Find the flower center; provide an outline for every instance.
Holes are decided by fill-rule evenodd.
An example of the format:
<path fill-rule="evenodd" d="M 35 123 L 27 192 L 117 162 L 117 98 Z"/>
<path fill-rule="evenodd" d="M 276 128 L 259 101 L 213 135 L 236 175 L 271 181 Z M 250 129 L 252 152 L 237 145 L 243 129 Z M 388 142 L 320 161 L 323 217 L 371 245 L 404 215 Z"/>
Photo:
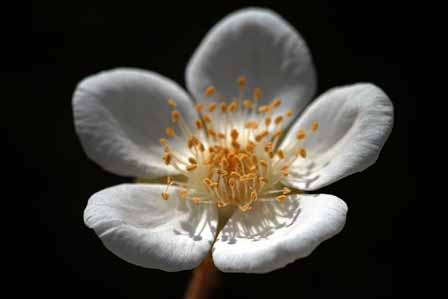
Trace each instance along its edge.
<path fill-rule="evenodd" d="M 278 143 L 284 132 L 283 123 L 284 119 L 292 116 L 292 111 L 279 112 L 282 102 L 280 98 L 275 98 L 267 105 L 258 105 L 263 93 L 260 88 L 254 88 L 251 98 L 244 98 L 246 86 L 246 77 L 240 76 L 237 81 L 239 88 L 239 96 L 230 101 L 225 101 L 212 85 L 205 89 L 205 96 L 212 100 L 207 104 L 200 102 L 194 107 L 201 117 L 196 120 L 194 127 L 188 125 L 176 108 L 176 101 L 168 98 L 168 105 L 172 108 L 171 121 L 177 125 L 177 130 L 171 127 L 166 128 L 167 138 L 161 138 L 160 142 L 164 149 L 163 159 L 166 165 L 176 168 L 182 174 L 179 179 L 167 177 L 167 190 L 172 184 L 181 187 L 180 198 L 192 200 L 195 204 L 203 203 L 216 204 L 219 209 L 232 205 L 243 211 L 251 210 L 253 202 L 276 199 L 282 202 L 291 191 L 288 187 L 281 187 L 280 181 L 289 174 L 289 166 L 297 159 L 306 159 L 307 150 L 299 144 L 308 136 L 304 128 L 297 131 L 295 142 L 283 149 L 278 149 Z M 169 139 L 186 142 L 188 153 L 179 153 L 169 147 Z M 315 132 L 319 125 L 314 120 L 309 131 Z M 162 193 L 162 199 L 169 200 L 168 190 Z"/>

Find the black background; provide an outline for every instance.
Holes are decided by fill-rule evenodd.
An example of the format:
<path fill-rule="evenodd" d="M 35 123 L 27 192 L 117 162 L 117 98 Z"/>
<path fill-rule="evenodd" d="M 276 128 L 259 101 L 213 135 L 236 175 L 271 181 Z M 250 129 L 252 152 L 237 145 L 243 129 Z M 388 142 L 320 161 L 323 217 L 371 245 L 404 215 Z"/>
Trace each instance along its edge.
<path fill-rule="evenodd" d="M 70 3 L 36 1 L 32 7 L 32 38 L 30 47 L 20 50 L 32 54 L 31 66 L 15 67 L 8 77 L 7 84 L 17 90 L 23 89 L 23 74 L 27 72 L 32 94 L 26 101 L 15 101 L 21 115 L 6 113 L 3 118 L 9 124 L 5 140 L 14 157 L 4 162 L 11 167 L 12 186 L 22 194 L 20 203 L 33 216 L 24 233 L 27 241 L 25 264 L 17 273 L 30 291 L 52 297 L 77 298 L 181 298 L 190 276 L 190 272 L 169 273 L 137 267 L 122 261 L 104 248 L 94 232 L 85 227 L 82 220 L 83 210 L 90 195 L 101 189 L 130 180 L 103 171 L 86 157 L 74 131 L 70 97 L 77 82 L 86 76 L 102 70 L 122 66 L 129 66 L 154 70 L 184 85 L 184 69 L 190 57 L 205 34 L 218 20 L 236 9 L 253 5 L 270 7 L 290 22 L 305 38 L 312 52 L 318 76 L 318 94 L 334 86 L 364 81 L 374 82 L 389 95 L 395 106 L 395 126 L 377 163 L 366 171 L 335 183 L 320 192 L 338 195 L 347 202 L 349 209 L 347 224 L 342 233 L 321 245 L 310 257 L 297 261 L 283 269 L 264 275 L 223 274 L 224 284 L 215 298 L 329 298 L 397 298 L 414 290 L 415 267 L 413 237 L 420 229 L 413 221 L 416 203 L 416 167 L 412 162 L 416 147 L 413 141 L 417 99 L 419 95 L 416 74 L 421 62 L 417 59 L 423 47 L 419 36 L 425 36 L 425 29 L 415 20 L 423 14 L 418 7 L 384 2 L 340 3 L 336 1 L 297 1 L 281 5 L 262 2 L 245 3 L 228 1 L 183 5 L 148 1 L 137 4 L 122 0 L 119 4 L 74 1 Z"/>

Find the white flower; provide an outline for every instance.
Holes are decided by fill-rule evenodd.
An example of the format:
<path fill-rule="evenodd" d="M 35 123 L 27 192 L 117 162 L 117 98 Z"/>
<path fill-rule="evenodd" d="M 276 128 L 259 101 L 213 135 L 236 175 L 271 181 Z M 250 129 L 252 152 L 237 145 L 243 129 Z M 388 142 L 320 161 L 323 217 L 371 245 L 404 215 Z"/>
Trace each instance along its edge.
<path fill-rule="evenodd" d="M 74 94 L 73 105 L 76 129 L 87 155 L 105 169 L 119 175 L 153 179 L 166 177 L 167 184 L 124 184 L 103 190 L 91 196 L 84 214 L 85 224 L 94 230 L 108 249 L 128 262 L 145 267 L 173 271 L 190 269 L 198 265 L 211 249 L 215 265 L 222 271 L 260 273 L 275 270 L 309 254 L 322 242 L 340 232 L 346 221 L 347 205 L 340 199 L 332 195 L 304 193 L 325 186 L 351 174 L 364 170 L 375 162 L 393 124 L 393 106 L 386 94 L 373 84 L 363 83 L 331 89 L 320 96 L 304 110 L 314 93 L 316 85 L 312 60 L 304 40 L 286 21 L 271 11 L 263 9 L 244 9 L 230 15 L 216 25 L 205 38 L 189 62 L 186 72 L 186 80 L 191 96 L 171 80 L 151 72 L 133 69 L 116 69 L 88 77 L 79 84 Z M 300 113 L 290 129 L 285 130 Z"/>

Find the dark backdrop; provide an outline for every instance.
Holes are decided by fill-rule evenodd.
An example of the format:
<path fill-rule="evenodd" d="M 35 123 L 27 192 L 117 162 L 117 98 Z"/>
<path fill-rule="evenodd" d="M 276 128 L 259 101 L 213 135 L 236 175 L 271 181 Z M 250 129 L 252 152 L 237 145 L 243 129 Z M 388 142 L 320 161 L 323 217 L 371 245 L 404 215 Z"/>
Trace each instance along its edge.
<path fill-rule="evenodd" d="M 340 3 L 336 1 L 296 1 L 292 4 L 249 3 L 226 1 L 184 5 L 147 1 L 137 4 L 121 0 L 119 4 L 74 1 L 70 3 L 36 1 L 32 8 L 32 38 L 30 48 L 21 50 L 32 54 L 31 71 L 27 65 L 32 94 L 26 101 L 17 101 L 20 116 L 6 113 L 3 118 L 11 125 L 6 132 L 6 141 L 15 158 L 4 162 L 12 168 L 13 186 L 23 195 L 20 202 L 33 216 L 26 232 L 27 244 L 26 266 L 20 269 L 20 279 L 27 281 L 25 288 L 36 294 L 44 294 L 49 298 L 181 298 L 190 276 L 190 272 L 169 273 L 137 267 L 122 261 L 104 248 L 94 232 L 84 226 L 82 218 L 83 210 L 90 195 L 101 189 L 130 180 L 103 171 L 86 157 L 74 131 L 70 97 L 77 82 L 86 76 L 102 70 L 122 66 L 129 66 L 154 70 L 184 85 L 184 69 L 191 55 L 207 31 L 220 19 L 235 9 L 253 5 L 270 7 L 286 18 L 306 39 L 313 55 L 318 75 L 318 93 L 334 86 L 369 80 L 384 89 L 395 105 L 395 126 L 377 163 L 366 171 L 338 182 L 320 191 L 336 195 L 346 201 L 349 207 L 348 222 L 341 234 L 318 247 L 311 256 L 267 275 L 224 274 L 224 287 L 216 294 L 216 298 L 327 298 L 397 298 L 414 289 L 415 268 L 413 235 L 419 233 L 419 227 L 413 224 L 416 196 L 416 168 L 411 162 L 416 150 L 413 125 L 418 94 L 415 74 L 421 61 L 416 58 L 423 47 L 416 36 L 425 35 L 424 28 L 416 23 L 417 9 L 406 5 L 381 2 Z M 14 88 L 21 89 L 15 70 L 7 82 Z"/>

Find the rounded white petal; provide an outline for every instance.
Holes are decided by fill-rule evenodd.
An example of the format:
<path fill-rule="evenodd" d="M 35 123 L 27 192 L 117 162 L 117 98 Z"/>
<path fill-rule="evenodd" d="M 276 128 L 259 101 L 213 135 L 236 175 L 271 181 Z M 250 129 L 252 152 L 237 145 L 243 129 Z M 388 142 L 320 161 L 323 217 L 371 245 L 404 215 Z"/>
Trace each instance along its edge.
<path fill-rule="evenodd" d="M 161 192 L 165 190 L 166 185 L 130 184 L 123 184 L 103 190 L 95 194 L 90 198 L 84 213 L 84 221 L 88 227 L 92 228 L 101 239 L 104 245 L 116 255 L 130 263 L 144 267 L 153 268 L 169 271 L 177 271 L 195 268 L 209 252 L 216 233 L 217 221 L 217 212 L 215 207 L 211 205 L 194 205 L 189 201 L 180 200 L 177 196 L 178 189 L 172 186 L 168 189 L 171 196 L 169 200 L 165 201 L 161 198 Z"/>
<path fill-rule="evenodd" d="M 171 119 L 167 98 L 174 98 L 177 102 L 177 109 L 189 123 L 193 126 L 196 113 L 188 96 L 176 83 L 155 73 L 134 69 L 115 69 L 97 74 L 89 77 L 80 82 L 75 91 L 73 98 L 73 104 L 75 127 L 85 151 L 89 157 L 105 169 L 114 173 L 125 176 L 153 178 L 178 173 L 173 167 L 164 165 L 162 158 L 163 149 L 159 143 L 159 139 L 165 136 L 165 127 L 172 126 Z M 169 145 L 176 150 L 182 152 L 186 150 L 186 146 L 177 141 Z"/>
<path fill-rule="evenodd" d="M 206 101 L 211 99 L 204 96 L 204 90 L 209 86 L 214 86 L 221 96 L 227 100 L 239 96 L 239 87 L 237 80 L 241 74 L 247 77 L 247 85 L 242 98 L 251 98 L 254 87 L 261 87 L 263 94 L 259 105 L 266 104 L 276 98 L 281 98 L 283 102 L 282 106 L 276 111 L 283 113 L 290 108 L 295 115 L 303 109 L 315 92 L 316 82 L 314 69 L 311 56 L 304 40 L 294 28 L 277 14 L 267 9 L 251 8 L 240 10 L 227 16 L 210 30 L 189 62 L 186 72 L 186 82 L 190 91 L 198 101 Z"/>
<path fill-rule="evenodd" d="M 307 151 L 306 159 L 298 158 L 290 167 L 290 175 L 284 179 L 284 183 L 290 186 L 304 190 L 315 190 L 354 173 L 362 171 L 374 163 L 377 159 L 381 150 L 391 131 L 393 124 L 393 106 L 387 95 L 379 88 L 372 84 L 366 83 L 361 83 L 353 85 L 331 89 L 315 100 L 292 127 L 286 136 L 281 147 L 285 148 L 296 140 L 295 135 L 300 128 L 305 129 L 308 134 L 304 142 L 299 145 L 305 147 Z M 312 121 L 316 121 L 320 124 L 318 130 L 314 133 L 310 132 Z"/>
<path fill-rule="evenodd" d="M 330 238 L 341 231 L 345 223 L 347 207 L 343 201 L 335 196 L 323 194 L 295 194 L 287 197 L 284 202 L 261 202 L 257 202 L 249 212 L 236 211 L 232 216 L 219 234 L 213 249 L 213 259 L 215 264 L 222 272 L 264 273 L 278 269 L 296 260 L 307 256 L 322 242 Z"/>

